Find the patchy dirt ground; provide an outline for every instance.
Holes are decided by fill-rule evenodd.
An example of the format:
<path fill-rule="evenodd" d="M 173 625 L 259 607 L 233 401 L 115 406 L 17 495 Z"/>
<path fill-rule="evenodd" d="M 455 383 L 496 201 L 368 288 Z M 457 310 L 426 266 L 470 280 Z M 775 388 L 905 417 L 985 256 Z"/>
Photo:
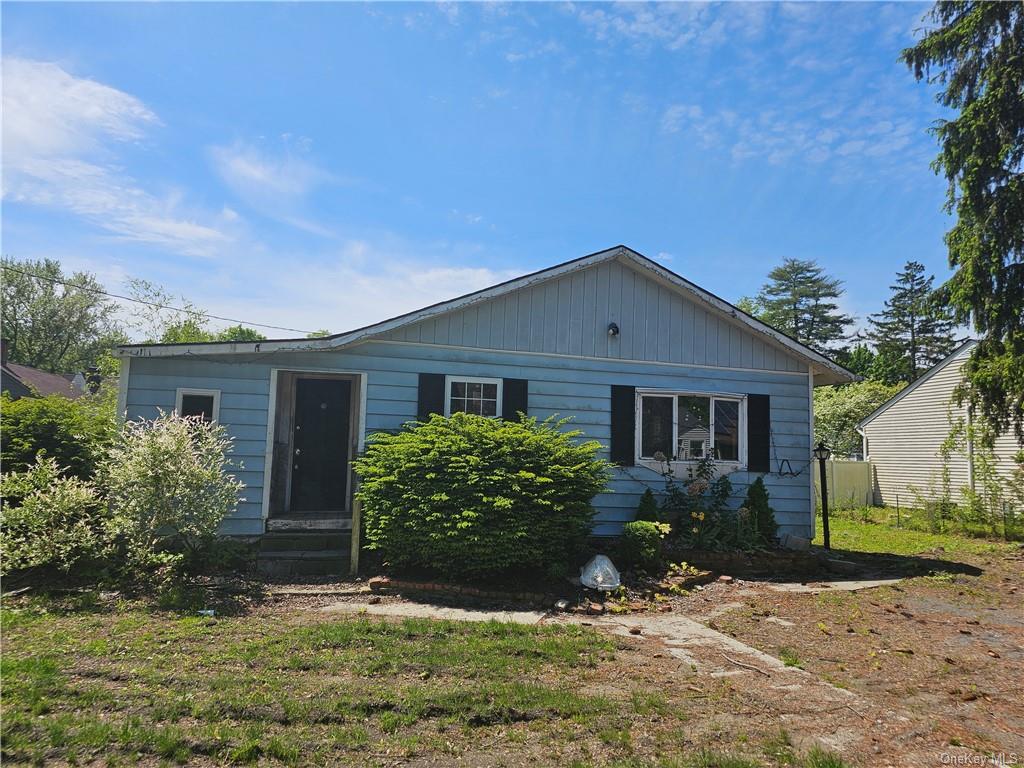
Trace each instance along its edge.
<path fill-rule="evenodd" d="M 763 583 L 741 582 L 727 587 L 717 584 L 693 595 L 677 608 L 714 628 L 880 706 L 897 709 L 930 722 L 931 733 L 952 745 L 961 744 L 981 753 L 1024 754 L 1024 550 L 988 555 L 931 553 L 971 567 L 963 572 L 941 572 L 904 580 L 895 585 L 853 592 L 822 589 L 816 594 L 778 591 Z"/>
<path fill-rule="evenodd" d="M 643 633 L 626 640 L 613 674 L 670 694 L 669 702 L 682 695 L 689 711 L 710 699 L 719 703 L 688 720 L 693 746 L 738 730 L 765 741 L 773 729 L 784 728 L 799 747 L 821 744 L 841 753 L 849 764 L 938 765 L 955 754 L 1004 755 L 1008 763 L 1024 753 L 1024 549 L 1011 546 L 988 552 L 981 547 L 951 552 L 939 549 L 897 558 L 859 553 L 845 553 L 863 575 L 890 578 L 901 573 L 918 573 L 895 584 L 853 591 L 831 588 L 825 583 L 784 584 L 738 579 L 730 583 L 715 583 L 669 599 L 671 614 L 660 614 L 653 605 L 648 623 L 638 613 L 591 620 L 597 628 L 611 624 Z M 782 661 L 789 676 L 738 653 L 731 656 L 712 644 L 675 653 L 653 626 L 682 615 Z M 281 608 L 296 600 L 313 609 L 333 600 L 280 594 Z M 339 599 L 363 601 L 367 595 L 358 592 Z M 381 601 L 400 602 L 401 598 L 383 595 Z"/>
<path fill-rule="evenodd" d="M 813 583 L 718 582 L 667 599 L 672 609 L 596 617 L 537 614 L 538 636 L 453 629 L 451 623 L 387 630 L 359 608 L 414 607 L 400 596 L 371 594 L 364 581 L 321 581 L 301 584 L 214 582 L 203 591 L 202 604 L 163 611 L 120 603 L 117 595 L 100 595 L 97 605 L 43 609 L 28 596 L 5 600 L 5 733 L 4 758 L 56 764 L 259 763 L 385 765 L 611 765 L 721 768 L 974 765 L 1001 753 L 1009 765 L 1024 752 L 1024 549 L 970 547 L 957 552 L 930 551 L 889 562 L 868 555 L 857 567 L 873 576 L 918 573 L 898 583 L 851 592 Z M 545 624 L 584 623 L 601 635 L 548 634 Z M 215 617 L 196 616 L 198 608 L 215 610 Z"/>

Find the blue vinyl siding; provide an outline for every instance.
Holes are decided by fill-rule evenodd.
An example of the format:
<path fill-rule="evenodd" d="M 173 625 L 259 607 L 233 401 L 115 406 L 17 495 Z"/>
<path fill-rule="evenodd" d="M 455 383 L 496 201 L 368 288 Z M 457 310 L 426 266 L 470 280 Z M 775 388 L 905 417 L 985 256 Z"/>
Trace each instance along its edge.
<path fill-rule="evenodd" d="M 430 373 L 528 379 L 530 416 L 572 417 L 572 425 L 603 444 L 606 455 L 610 436 L 610 384 L 698 391 L 770 395 L 773 441 L 772 468 L 777 470 L 779 461 L 788 458 L 798 477 L 765 477 L 782 531 L 808 536 L 813 524 L 807 467 L 810 449 L 807 375 L 781 371 L 717 369 L 666 363 L 615 359 L 573 358 L 512 351 L 445 347 L 425 342 L 370 341 L 341 351 L 281 352 L 247 356 L 132 357 L 126 405 L 129 418 L 154 418 L 159 409 L 172 410 L 178 386 L 221 390 L 220 419 L 236 442 L 233 460 L 242 464 L 237 474 L 247 486 L 237 514 L 224 524 L 224 533 L 246 535 L 263 533 L 262 500 L 271 368 L 305 368 L 367 373 L 366 431 L 395 430 L 416 416 L 417 374 Z M 632 517 L 640 495 L 649 484 L 657 493 L 664 486 L 661 476 L 645 467 L 617 468 L 608 492 L 596 497 L 595 534 L 615 535 Z M 597 292 L 602 284 L 599 272 L 589 283 L 585 274 L 569 285 L 569 302 L 577 291 L 585 314 L 587 291 Z M 734 486 L 734 506 L 740 502 L 753 475 L 739 471 L 730 476 Z M 745 355 L 743 338 L 739 338 L 736 354 Z M 565 338 L 575 345 L 577 337 L 571 329 Z M 548 328 L 538 323 L 536 330 L 542 336 Z M 657 350 L 657 337 L 648 337 Z M 492 311 L 491 322 L 500 322 Z"/>

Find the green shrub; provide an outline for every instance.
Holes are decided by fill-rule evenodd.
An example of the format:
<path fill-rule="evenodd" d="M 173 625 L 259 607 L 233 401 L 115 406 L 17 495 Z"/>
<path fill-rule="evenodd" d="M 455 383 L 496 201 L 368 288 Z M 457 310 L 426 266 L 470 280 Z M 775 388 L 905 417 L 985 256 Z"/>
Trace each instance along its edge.
<path fill-rule="evenodd" d="M 778 527 L 773 510 L 769 503 L 769 495 L 763 479 L 760 475 L 748 488 L 747 494 L 743 506 L 748 512 L 750 519 L 760 543 L 769 546 L 774 546 L 777 542 Z"/>
<path fill-rule="evenodd" d="M 221 426 L 204 422 L 196 417 L 162 414 L 156 420 L 126 422 L 99 471 L 107 488 L 110 506 L 109 530 L 115 546 L 115 555 L 130 572 L 145 572 L 155 566 L 181 563 L 183 556 L 170 554 L 176 550 L 184 550 L 190 560 L 201 559 L 202 551 L 210 546 L 222 520 L 236 509 L 243 484 L 230 475 L 227 456 L 232 443 Z"/>
<path fill-rule="evenodd" d="M 637 520 L 624 525 L 620 543 L 620 555 L 624 566 L 629 567 L 635 567 L 647 570 L 654 570 L 660 565 L 662 558 L 662 540 L 671 528 L 668 524 L 654 522 L 643 520 Z"/>
<path fill-rule="evenodd" d="M 391 566 L 427 568 L 453 578 L 491 576 L 514 571 L 567 572 L 572 557 L 588 535 L 593 514 L 592 497 L 604 489 L 609 476 L 609 464 L 596 456 L 601 447 L 596 441 L 576 442 L 579 431 L 563 431 L 564 421 L 530 419 L 507 421 L 459 413 L 447 418 L 436 415 L 397 434 L 373 434 L 365 454 L 354 463 L 362 482 L 357 496 L 363 504 L 367 546 L 380 552 Z"/>
<path fill-rule="evenodd" d="M 661 521 L 661 510 L 651 488 L 647 488 L 642 495 L 639 502 L 636 513 L 635 520 L 640 521 L 658 522 Z"/>
<path fill-rule="evenodd" d="M 689 470 L 687 478 L 678 482 L 670 473 L 666 475 L 666 492 L 663 507 L 663 516 L 674 525 L 675 546 L 682 549 L 731 549 L 733 534 L 732 526 L 725 524 L 728 513 L 727 503 L 732 491 L 731 483 L 727 475 L 719 475 L 713 459 L 705 457 Z"/>
<path fill-rule="evenodd" d="M 117 426 L 112 399 L 105 395 L 88 395 L 73 399 L 59 395 L 37 398 L 25 397 L 14 401 L 5 393 L 0 402 L 0 458 L 6 471 L 25 471 L 34 465 L 39 453 L 51 457 L 68 473 L 85 480 L 92 479 L 97 466 L 116 431 Z"/>
<path fill-rule="evenodd" d="M 54 571 L 69 575 L 95 565 L 99 557 L 102 544 L 102 501 L 93 485 L 76 477 L 63 474 L 53 458 L 40 457 L 27 471 L 6 473 L 0 481 L 1 504 L 0 509 L 0 549 L 3 553 L 1 572 L 5 574 L 31 570 Z"/>

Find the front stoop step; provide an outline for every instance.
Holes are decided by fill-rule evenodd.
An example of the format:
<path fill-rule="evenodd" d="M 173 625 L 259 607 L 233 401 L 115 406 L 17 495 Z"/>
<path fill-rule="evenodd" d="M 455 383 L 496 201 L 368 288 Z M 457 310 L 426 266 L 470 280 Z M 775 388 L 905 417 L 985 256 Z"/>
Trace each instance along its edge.
<path fill-rule="evenodd" d="M 268 532 L 261 536 L 257 558 L 257 571 L 264 575 L 277 577 L 335 575 L 340 576 L 348 573 L 350 561 L 351 530 L 334 527 L 308 528 L 279 528 L 275 530 L 268 525 Z M 335 518 L 334 523 L 340 522 Z"/>
<path fill-rule="evenodd" d="M 329 517 L 296 517 L 271 517 L 266 520 L 266 532 L 289 531 L 299 532 L 304 531 L 350 531 L 352 527 L 351 518 Z"/>
<path fill-rule="evenodd" d="M 257 572 L 267 576 L 303 576 L 326 575 L 343 575 L 349 572 L 350 550 L 334 549 L 305 551 L 280 551 L 260 552 L 257 558 Z"/>

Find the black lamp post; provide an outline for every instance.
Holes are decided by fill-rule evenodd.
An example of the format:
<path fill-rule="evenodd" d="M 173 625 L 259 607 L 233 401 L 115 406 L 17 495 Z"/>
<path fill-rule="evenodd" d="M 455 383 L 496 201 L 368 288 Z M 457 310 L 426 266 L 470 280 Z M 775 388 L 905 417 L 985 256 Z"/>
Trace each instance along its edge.
<path fill-rule="evenodd" d="M 831 455 L 830 449 L 825 445 L 823 441 L 819 441 L 818 445 L 813 450 L 813 456 L 819 461 L 822 516 L 823 520 L 823 532 L 824 548 L 830 550 L 830 539 L 828 509 L 828 494 L 826 468 L 826 463 Z"/>

